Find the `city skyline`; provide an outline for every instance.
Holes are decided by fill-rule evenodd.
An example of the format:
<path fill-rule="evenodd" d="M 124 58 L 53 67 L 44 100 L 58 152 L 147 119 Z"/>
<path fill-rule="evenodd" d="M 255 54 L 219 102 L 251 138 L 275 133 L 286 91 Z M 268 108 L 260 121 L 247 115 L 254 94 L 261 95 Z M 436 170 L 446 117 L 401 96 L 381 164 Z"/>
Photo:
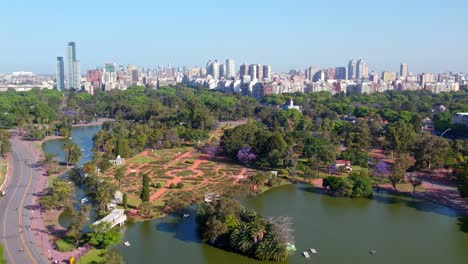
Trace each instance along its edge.
<path fill-rule="evenodd" d="M 203 66 L 210 58 L 232 58 L 239 64 L 263 61 L 282 73 L 291 69 L 304 69 L 310 66 L 326 67 L 345 66 L 350 58 L 365 58 L 369 68 L 378 72 L 387 71 L 399 72 L 400 62 L 411 64 L 410 72 L 466 72 L 468 68 L 468 56 L 465 45 L 467 37 L 460 33 L 468 22 L 466 15 L 468 3 L 456 0 L 404 1 L 394 1 L 391 6 L 383 6 L 367 0 L 349 3 L 343 0 L 317 1 L 293 0 L 286 5 L 280 1 L 237 1 L 235 5 L 202 0 L 197 2 L 187 1 L 169 2 L 131 1 L 113 1 L 111 5 L 105 1 L 83 1 L 78 10 L 68 3 L 50 1 L 10 3 L 5 7 L 5 15 L 0 18 L 0 25 L 10 40 L 0 43 L 1 58 L 0 72 L 27 71 L 50 74 L 54 73 L 55 61 L 50 59 L 63 55 L 63 43 L 74 40 L 79 46 L 82 72 L 111 61 L 122 65 L 132 64 L 147 68 L 155 68 L 159 65 Z M 96 19 L 84 20 L 78 19 L 80 14 L 85 12 Z M 36 45 L 29 45 L 32 40 Z"/>

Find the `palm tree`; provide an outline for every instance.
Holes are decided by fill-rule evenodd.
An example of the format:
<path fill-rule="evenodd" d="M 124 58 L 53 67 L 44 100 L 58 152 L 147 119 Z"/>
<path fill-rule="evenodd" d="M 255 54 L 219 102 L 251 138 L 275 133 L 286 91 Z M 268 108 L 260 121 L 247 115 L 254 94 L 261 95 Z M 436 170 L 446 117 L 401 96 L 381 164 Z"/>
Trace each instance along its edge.
<path fill-rule="evenodd" d="M 124 172 L 124 168 L 122 167 L 118 168 L 115 171 L 114 177 L 118 182 L 119 189 L 121 189 L 121 182 L 125 175 Z"/>
<path fill-rule="evenodd" d="M 68 143 L 70 144 L 64 144 L 62 148 L 65 153 L 67 165 L 70 164 L 75 164 L 80 160 L 82 153 L 77 144 L 73 143 Z"/>

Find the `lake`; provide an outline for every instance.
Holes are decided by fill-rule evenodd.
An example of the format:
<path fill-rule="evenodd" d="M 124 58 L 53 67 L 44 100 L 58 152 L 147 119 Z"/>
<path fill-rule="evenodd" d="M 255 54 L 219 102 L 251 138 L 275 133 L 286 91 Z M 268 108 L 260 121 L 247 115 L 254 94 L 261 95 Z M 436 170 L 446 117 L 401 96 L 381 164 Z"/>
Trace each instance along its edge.
<path fill-rule="evenodd" d="M 264 216 L 290 216 L 293 220 L 295 231 L 295 243 L 298 251 L 289 257 L 288 263 L 305 263 L 309 262 L 327 264 L 358 263 L 405 263 L 446 264 L 468 263 L 468 218 L 460 216 L 452 209 L 430 202 L 383 192 L 374 192 L 373 199 L 355 199 L 331 197 L 303 184 L 295 184 L 280 187 L 244 201 L 244 205 L 257 211 Z M 131 247 L 126 247 L 122 244 L 115 246 L 128 264 L 139 263 L 189 263 L 193 264 L 212 263 L 241 264 L 266 263 L 247 258 L 240 255 L 223 251 L 200 243 L 196 231 L 194 215 L 179 221 L 170 217 L 163 219 L 136 223 L 125 227 L 124 241 L 131 242 Z M 98 126 L 73 128 L 72 138 L 85 152 L 80 164 L 92 159 L 92 136 L 101 128 Z M 48 153 L 55 153 L 63 157 L 61 146 L 66 140 L 54 140 L 44 143 L 44 150 Z M 307 260 L 301 256 L 301 252 L 310 248 L 316 248 L 318 253 Z M 377 250 L 376 254 L 370 255 L 368 250 Z"/>

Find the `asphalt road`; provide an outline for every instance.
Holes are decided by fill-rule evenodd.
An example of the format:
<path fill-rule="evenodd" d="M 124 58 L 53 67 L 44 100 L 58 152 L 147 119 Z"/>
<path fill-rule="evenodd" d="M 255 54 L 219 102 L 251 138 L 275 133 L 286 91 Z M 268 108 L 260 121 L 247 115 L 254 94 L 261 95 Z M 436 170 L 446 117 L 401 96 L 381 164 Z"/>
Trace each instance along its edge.
<path fill-rule="evenodd" d="M 6 196 L 0 199 L 0 242 L 4 247 L 4 256 L 8 264 L 20 264 L 35 263 L 39 264 L 46 263 L 51 263 L 43 253 L 41 247 L 47 245 L 37 245 L 37 239 L 33 236 L 38 232 L 30 228 L 32 210 L 36 209 L 32 205 L 32 200 L 35 188 L 41 173 L 36 163 L 35 157 L 28 148 L 14 137 L 11 139 L 12 145 L 12 153 L 11 151 L 13 165 L 9 179 L 8 187 L 5 190 Z"/>

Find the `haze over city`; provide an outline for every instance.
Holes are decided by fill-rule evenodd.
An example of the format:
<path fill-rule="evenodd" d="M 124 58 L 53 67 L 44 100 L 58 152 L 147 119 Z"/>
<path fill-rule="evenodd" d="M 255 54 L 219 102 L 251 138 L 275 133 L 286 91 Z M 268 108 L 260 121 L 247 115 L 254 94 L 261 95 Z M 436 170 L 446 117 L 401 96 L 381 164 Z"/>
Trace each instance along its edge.
<path fill-rule="evenodd" d="M 106 62 L 115 62 L 122 65 L 133 64 L 150 68 L 169 64 L 177 66 L 204 66 L 210 58 L 233 58 L 238 63 L 257 63 L 270 64 L 275 72 L 306 68 L 312 65 L 323 67 L 345 66 L 350 58 L 365 58 L 372 71 L 397 71 L 401 62 L 407 62 L 411 72 L 443 72 L 447 71 L 464 72 L 468 69 L 467 37 L 466 33 L 468 2 L 459 0 L 396 1 L 383 5 L 379 2 L 366 0 L 362 1 L 307 1 L 303 0 L 283 1 L 208 1 L 81 1 L 75 6 L 66 1 L 14 1 L 2 7 L 4 12 L 0 18 L 0 27 L 5 37 L 0 44 L 0 72 L 27 71 L 54 75 L 57 56 L 64 56 L 67 41 L 77 41 L 82 73 Z"/>

